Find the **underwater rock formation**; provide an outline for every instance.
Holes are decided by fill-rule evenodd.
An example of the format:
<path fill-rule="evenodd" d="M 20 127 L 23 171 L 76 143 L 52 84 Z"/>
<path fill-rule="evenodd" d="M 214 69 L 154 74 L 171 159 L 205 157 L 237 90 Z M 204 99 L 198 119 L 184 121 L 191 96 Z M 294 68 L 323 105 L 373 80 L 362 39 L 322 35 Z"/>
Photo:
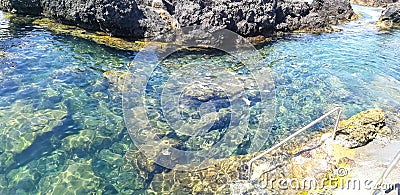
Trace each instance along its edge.
<path fill-rule="evenodd" d="M 219 29 L 224 28 L 237 32 L 243 36 L 250 37 L 262 36 L 268 37 L 278 32 L 291 32 L 297 30 L 318 32 L 325 31 L 330 25 L 351 20 L 355 15 L 348 0 L 316 0 L 312 3 L 275 0 L 265 0 L 259 1 L 251 0 L 235 1 L 231 0 L 219 1 L 204 0 L 188 1 L 173 1 L 169 3 L 164 0 L 164 7 L 159 5 L 154 7 L 151 2 L 142 0 L 132 1 L 125 0 L 121 1 L 110 1 L 106 0 L 98 1 L 64 0 L 50 1 L 51 0 L 21 1 L 7 0 L 0 3 L 0 9 L 17 13 L 39 15 L 51 18 L 65 24 L 73 25 L 90 30 L 100 30 L 114 36 L 136 38 L 154 37 L 176 28 L 197 25 L 207 28 Z"/>
<path fill-rule="evenodd" d="M 379 27 L 388 29 L 389 28 L 400 28 L 400 3 L 395 3 L 397 4 L 388 5 L 382 13 L 377 23 L 377 24 Z"/>
<path fill-rule="evenodd" d="M 389 5 L 389 4 L 398 2 L 398 0 L 351 0 L 351 3 L 354 4 L 365 6 L 366 6 L 383 7 Z"/>
<path fill-rule="evenodd" d="M 381 135 L 390 134 L 391 130 L 385 126 L 385 113 L 380 109 L 372 109 L 370 110 L 364 111 L 354 116 L 347 120 L 341 121 L 339 128 L 336 133 L 336 138 L 341 145 L 348 148 L 354 148 L 366 145 L 367 144 L 374 139 L 377 135 Z"/>
<path fill-rule="evenodd" d="M 127 153 L 127 157 L 134 167 L 142 171 L 144 177 L 148 177 L 149 186 L 147 192 L 149 194 L 176 194 L 209 194 L 213 193 L 222 194 L 297 194 L 301 192 L 313 192 L 311 191 L 303 191 L 308 188 L 288 189 L 277 189 L 277 182 L 281 179 L 289 178 L 296 179 L 301 182 L 303 179 L 308 178 L 317 182 L 325 182 L 328 177 L 334 181 L 339 177 L 345 177 L 335 171 L 339 169 L 348 169 L 358 166 L 354 161 L 356 150 L 341 146 L 348 141 L 351 146 L 362 146 L 368 143 L 368 141 L 378 134 L 387 135 L 390 130 L 384 125 L 385 115 L 381 109 L 372 109 L 360 113 L 347 120 L 341 121 L 339 130 L 334 141 L 332 134 L 321 132 L 314 132 L 310 134 L 301 136 L 285 144 L 278 149 L 273 151 L 254 161 L 251 166 L 251 171 L 249 171 L 249 161 L 260 153 L 255 153 L 230 157 L 221 159 L 207 159 L 207 163 L 214 164 L 206 169 L 200 169 L 195 165 L 176 165 L 176 169 L 170 170 L 157 168 L 153 160 L 137 160 L 142 158 L 136 158 L 140 151 L 132 153 Z M 348 140 L 343 141 L 343 138 L 354 139 L 358 142 L 353 143 Z M 178 171 L 184 169 L 194 171 Z M 330 184 L 324 184 L 329 188 Z"/>

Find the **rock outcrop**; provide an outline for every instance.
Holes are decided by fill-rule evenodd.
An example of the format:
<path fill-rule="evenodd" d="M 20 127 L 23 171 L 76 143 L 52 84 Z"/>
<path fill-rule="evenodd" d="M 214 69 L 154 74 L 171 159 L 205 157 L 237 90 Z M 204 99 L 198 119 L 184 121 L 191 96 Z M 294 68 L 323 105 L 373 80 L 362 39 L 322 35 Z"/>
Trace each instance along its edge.
<path fill-rule="evenodd" d="M 398 0 L 351 0 L 351 3 L 354 4 L 365 6 L 382 7 L 386 6 L 390 4 L 398 2 Z"/>
<path fill-rule="evenodd" d="M 339 143 L 345 147 L 350 148 L 354 148 L 363 146 L 367 144 L 374 139 L 377 135 L 381 135 L 390 134 L 391 130 L 385 126 L 385 113 L 380 109 L 370 109 L 372 110 L 367 110 L 360 113 L 354 116 L 347 120 L 341 121 L 339 128 L 336 133 L 336 138 Z"/>
<path fill-rule="evenodd" d="M 0 9 L 3 10 L 11 12 L 15 12 L 17 13 L 24 14 L 39 15 L 41 14 L 43 10 L 40 4 L 40 0 L 29 0 L 31 1 L 26 0 L 20 1 L 22 0 L 4 0 L 0 1 Z"/>
<path fill-rule="evenodd" d="M 377 23 L 377 25 L 381 28 L 389 29 L 390 28 L 400 28 L 400 3 L 395 3 L 397 4 L 388 5 L 382 13 Z"/>
<path fill-rule="evenodd" d="M 277 22 L 277 30 L 285 32 L 288 31 L 320 31 L 320 29 L 331 30 L 331 25 L 335 25 L 341 23 L 351 20 L 355 15 L 349 2 L 345 0 L 332 1 L 316 0 L 310 4 L 306 2 L 298 2 L 282 3 L 282 5 L 278 7 L 276 12 L 277 16 L 276 20 Z"/>
<path fill-rule="evenodd" d="M 225 28 L 236 32 L 243 36 L 248 37 L 262 36 L 267 37 L 280 32 L 303 31 L 325 31 L 330 25 L 351 20 L 354 15 L 349 0 L 316 0 L 312 3 L 277 0 L 228 0 L 218 1 L 206 0 L 160 1 L 155 2 L 144 0 L 131 1 L 127 0 L 116 1 L 104 0 L 92 0 L 88 1 L 76 0 L 37 0 L 33 1 L 23 0 L 5 0 L 0 3 L 0 9 L 17 13 L 25 14 L 42 15 L 56 20 L 64 24 L 75 25 L 88 30 L 100 30 L 114 36 L 138 38 L 154 37 L 176 28 L 197 25 L 207 28 Z"/>

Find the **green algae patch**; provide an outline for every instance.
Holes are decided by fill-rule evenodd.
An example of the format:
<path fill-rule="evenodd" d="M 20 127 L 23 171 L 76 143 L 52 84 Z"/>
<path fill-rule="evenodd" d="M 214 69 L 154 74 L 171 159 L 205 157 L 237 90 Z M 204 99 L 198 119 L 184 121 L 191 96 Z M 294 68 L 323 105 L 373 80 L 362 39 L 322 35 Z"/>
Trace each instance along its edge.
<path fill-rule="evenodd" d="M 10 13 L 6 12 L 5 14 L 5 18 L 9 20 L 12 25 L 27 25 L 32 24 L 33 21 L 40 18 L 41 17 L 36 16 L 24 15 Z"/>
<path fill-rule="evenodd" d="M 113 37 L 109 35 L 104 32 L 99 31 L 95 32 L 88 31 L 75 26 L 62 24 L 54 20 L 47 18 L 40 18 L 42 19 L 37 19 L 32 22 L 34 24 L 45 28 L 56 33 L 63 34 L 71 35 L 77 37 L 93 41 L 99 44 L 122 50 L 133 51 L 138 51 L 146 46 L 146 42 L 140 41 L 132 41 L 121 38 Z"/>

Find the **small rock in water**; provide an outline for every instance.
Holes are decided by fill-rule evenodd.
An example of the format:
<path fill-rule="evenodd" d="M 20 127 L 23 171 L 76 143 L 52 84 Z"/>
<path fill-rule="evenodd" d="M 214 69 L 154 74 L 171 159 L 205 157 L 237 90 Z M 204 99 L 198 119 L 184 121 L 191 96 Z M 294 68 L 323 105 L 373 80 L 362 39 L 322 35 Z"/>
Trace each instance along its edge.
<path fill-rule="evenodd" d="M 377 23 L 377 26 L 383 29 L 396 28 L 400 28 L 400 5 L 399 3 L 395 3 L 388 6 L 386 8 L 382 13 Z"/>

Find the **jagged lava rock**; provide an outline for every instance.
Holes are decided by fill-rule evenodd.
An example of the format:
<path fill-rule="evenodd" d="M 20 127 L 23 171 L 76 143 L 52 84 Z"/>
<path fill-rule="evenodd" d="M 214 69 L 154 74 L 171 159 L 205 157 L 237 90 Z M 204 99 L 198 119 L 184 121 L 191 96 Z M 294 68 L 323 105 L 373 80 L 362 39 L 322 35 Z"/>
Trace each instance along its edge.
<path fill-rule="evenodd" d="M 349 1 L 347 0 L 329 1 L 331 0 L 314 0 L 311 4 L 304 2 L 286 2 L 281 4 L 277 9 L 276 15 L 277 26 L 277 30 L 285 32 L 290 31 L 314 31 L 312 32 L 329 30 L 331 29 L 330 25 L 334 25 L 348 21 L 353 20 L 356 16 L 353 10 Z"/>
<path fill-rule="evenodd" d="M 287 32 L 298 30 L 323 32 L 332 24 L 336 24 L 340 21 L 349 21 L 355 15 L 348 0 L 316 0 L 312 3 L 275 0 L 233 0 L 213 1 L 209 0 L 179 1 L 174 0 L 170 3 L 163 1 L 164 6 L 160 6 L 161 0 L 155 4 L 151 1 L 141 0 L 132 1 L 126 0 L 117 1 L 103 0 L 37 0 L 33 1 L 23 0 L 19 1 L 9 0 L 0 3 L 0 9 L 25 14 L 43 15 L 65 24 L 72 24 L 88 30 L 101 30 L 115 36 L 137 38 L 155 37 L 178 27 L 183 27 L 195 25 L 199 25 L 205 28 L 219 29 L 226 28 L 246 37 L 252 37 L 261 36 L 268 37 L 280 31 Z"/>

